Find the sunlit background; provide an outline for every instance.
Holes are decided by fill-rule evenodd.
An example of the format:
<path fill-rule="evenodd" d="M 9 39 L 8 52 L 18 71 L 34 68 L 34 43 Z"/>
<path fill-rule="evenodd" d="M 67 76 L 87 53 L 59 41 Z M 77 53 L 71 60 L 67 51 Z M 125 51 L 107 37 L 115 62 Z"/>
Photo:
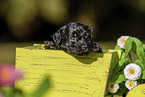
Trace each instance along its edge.
<path fill-rule="evenodd" d="M 86 25 L 93 27 L 93 33 L 96 41 L 98 41 L 100 45 L 104 48 L 114 48 L 114 45 L 116 45 L 116 40 L 122 35 L 128 35 L 138 37 L 141 41 L 145 40 L 145 0 L 0 0 L 0 54 L 1 54 L 0 58 L 0 62 L 7 61 L 15 64 L 15 48 L 18 46 L 26 46 L 31 45 L 34 43 L 42 43 L 46 40 L 52 40 L 51 36 L 62 26 L 70 22 L 80 22 Z"/>

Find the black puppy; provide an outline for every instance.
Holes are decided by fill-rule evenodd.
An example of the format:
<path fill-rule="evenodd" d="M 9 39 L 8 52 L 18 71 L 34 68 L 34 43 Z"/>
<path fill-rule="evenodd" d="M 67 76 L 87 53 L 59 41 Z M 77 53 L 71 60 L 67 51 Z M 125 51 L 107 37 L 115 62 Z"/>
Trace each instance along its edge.
<path fill-rule="evenodd" d="M 100 45 L 96 42 L 95 43 L 93 39 L 92 28 L 85 25 L 81 23 L 77 22 L 72 22 L 70 23 L 65 25 L 58 30 L 53 36 L 53 42 L 51 41 L 44 41 L 46 50 L 48 48 L 60 49 L 58 48 L 60 48 L 71 54 L 79 55 L 82 56 L 87 55 L 91 52 L 93 51 L 94 52 L 102 52 L 102 49 Z"/>

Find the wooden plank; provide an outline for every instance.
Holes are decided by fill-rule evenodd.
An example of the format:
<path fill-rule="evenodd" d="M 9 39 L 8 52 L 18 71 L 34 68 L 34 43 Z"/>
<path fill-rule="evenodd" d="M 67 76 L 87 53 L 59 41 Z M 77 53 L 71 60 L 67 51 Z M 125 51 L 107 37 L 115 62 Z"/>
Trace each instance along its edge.
<path fill-rule="evenodd" d="M 92 53 L 89 55 L 85 57 L 73 56 L 63 51 L 59 50 L 46 50 L 42 48 L 42 45 L 38 45 L 38 49 L 37 46 L 37 45 L 33 46 L 22 48 L 16 48 L 16 68 L 22 68 L 25 72 L 26 74 L 24 79 L 18 82 L 14 85 L 18 88 L 22 89 L 24 92 L 29 93 L 35 90 L 35 89 L 44 77 L 43 75 L 50 75 L 53 86 L 51 90 L 48 94 L 46 93 L 47 94 L 43 97 L 104 97 L 108 78 L 110 69 L 110 66 L 114 67 L 114 66 L 119 59 L 119 55 L 121 54 L 121 51 L 107 50 L 104 51 L 104 53 Z"/>

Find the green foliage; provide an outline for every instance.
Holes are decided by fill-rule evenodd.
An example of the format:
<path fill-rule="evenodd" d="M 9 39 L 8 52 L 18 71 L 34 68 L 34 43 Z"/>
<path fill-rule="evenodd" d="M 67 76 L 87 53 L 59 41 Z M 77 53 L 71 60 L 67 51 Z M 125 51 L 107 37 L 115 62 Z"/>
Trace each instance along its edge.
<path fill-rule="evenodd" d="M 121 57 L 119 61 L 116 65 L 114 69 L 113 68 L 114 73 L 118 73 L 122 68 L 126 62 L 126 56 L 125 52 L 122 52 Z"/>
<path fill-rule="evenodd" d="M 126 56 L 124 52 L 122 52 L 121 58 L 119 62 L 119 65 L 120 67 L 123 66 L 124 62 L 125 64 Z"/>
<path fill-rule="evenodd" d="M 144 69 L 144 65 L 141 61 L 137 59 L 135 62 L 136 64 L 140 66 L 143 71 Z"/>
<path fill-rule="evenodd" d="M 4 96 L 5 97 L 24 97 L 24 95 L 22 91 L 18 89 L 14 88 L 0 88 L 0 90 Z"/>
<path fill-rule="evenodd" d="M 45 79 L 43 81 L 39 86 L 37 90 L 33 93 L 32 92 L 32 97 L 42 97 L 48 90 L 48 88 L 49 90 L 51 86 L 50 82 L 49 77 L 45 77 Z"/>
<path fill-rule="evenodd" d="M 47 76 L 43 79 L 45 80 L 42 80 L 42 81 L 37 88 L 36 91 L 35 91 L 31 94 L 24 94 L 21 90 L 14 87 L 10 87 L 4 88 L 6 87 L 0 87 L 0 91 L 4 97 L 41 97 L 50 89 L 51 85 L 50 81 L 49 76 Z"/>
<path fill-rule="evenodd" d="M 133 43 L 133 48 L 132 49 L 135 54 L 137 54 L 137 55 L 142 62 L 145 63 L 145 54 L 142 42 L 138 39 L 134 37 L 132 38 L 133 40 L 132 45 Z"/>
<path fill-rule="evenodd" d="M 120 48 L 118 45 L 115 46 L 115 50 L 122 50 L 122 52 L 121 57 L 119 61 L 114 68 L 113 71 L 111 78 L 108 80 L 117 84 L 119 84 L 124 85 L 124 87 L 120 87 L 119 90 L 123 92 L 118 93 L 120 92 L 114 93 L 114 95 L 118 94 L 116 95 L 124 94 L 126 95 L 127 94 L 126 90 L 127 88 L 125 87 L 125 81 L 129 80 L 126 77 L 125 79 L 124 70 L 125 66 L 131 63 L 135 63 L 136 64 L 141 68 L 142 74 L 141 78 L 139 79 L 138 84 L 142 84 L 145 80 L 145 44 L 144 44 L 138 39 L 134 37 L 129 37 L 125 42 L 125 49 Z M 132 53 L 134 53 L 137 57 L 138 55 L 138 59 L 134 60 L 132 60 Z"/>
<path fill-rule="evenodd" d="M 145 81 L 145 69 L 143 72 L 142 79 L 144 79 Z"/>
<path fill-rule="evenodd" d="M 125 53 L 128 54 L 132 48 L 132 38 L 130 36 L 130 39 L 129 37 L 125 43 Z"/>
<path fill-rule="evenodd" d="M 122 72 L 121 72 L 117 74 L 116 74 L 113 76 L 112 77 L 110 80 L 110 81 L 115 83 L 118 84 L 122 82 L 123 81 L 127 81 L 127 80 Z"/>
<path fill-rule="evenodd" d="M 117 44 L 115 47 L 115 50 L 122 50 Z"/>

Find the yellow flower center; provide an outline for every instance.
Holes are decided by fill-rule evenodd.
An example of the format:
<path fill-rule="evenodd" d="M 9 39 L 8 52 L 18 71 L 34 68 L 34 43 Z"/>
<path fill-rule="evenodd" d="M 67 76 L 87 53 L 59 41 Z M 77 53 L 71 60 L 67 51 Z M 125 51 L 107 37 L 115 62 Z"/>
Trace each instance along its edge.
<path fill-rule="evenodd" d="M 11 74 L 7 69 L 3 69 L 1 72 L 1 78 L 4 80 L 9 80 L 11 78 Z"/>
<path fill-rule="evenodd" d="M 124 39 L 121 41 L 124 43 L 127 41 Z"/>
<path fill-rule="evenodd" d="M 129 87 L 133 87 L 133 82 L 131 81 L 127 84 L 129 84 Z"/>
<path fill-rule="evenodd" d="M 134 74 L 135 72 L 135 70 L 134 69 L 130 69 L 130 74 Z"/>

